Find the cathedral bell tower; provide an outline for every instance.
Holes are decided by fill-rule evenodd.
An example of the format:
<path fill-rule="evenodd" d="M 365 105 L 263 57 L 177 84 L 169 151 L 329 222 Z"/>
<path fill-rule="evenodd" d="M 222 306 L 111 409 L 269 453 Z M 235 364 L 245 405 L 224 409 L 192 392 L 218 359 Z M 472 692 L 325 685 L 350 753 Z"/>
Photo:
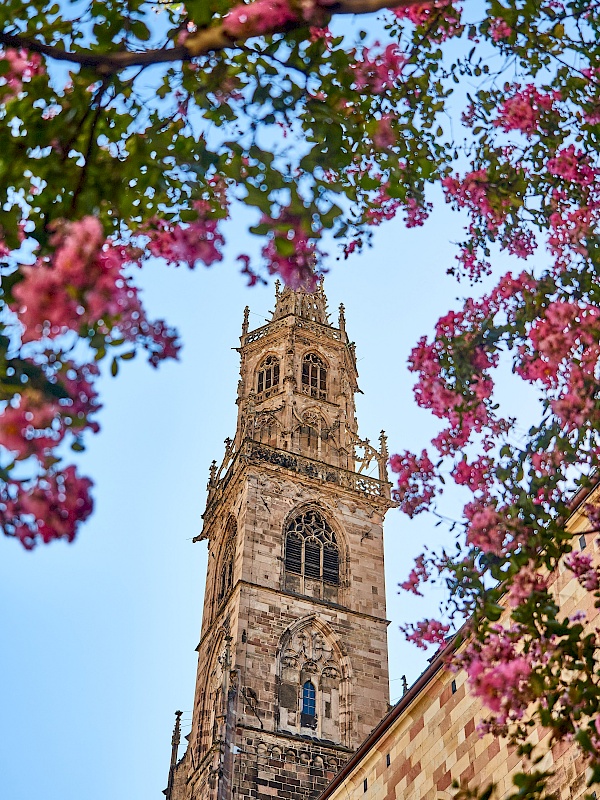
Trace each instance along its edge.
<path fill-rule="evenodd" d="M 383 432 L 378 449 L 358 436 L 354 397 L 358 389 L 355 350 L 346 333 L 343 305 L 336 328 L 330 323 L 322 284 L 313 295 L 277 286 L 275 310 L 269 323 L 250 332 L 246 308 L 239 350 L 241 361 L 237 403 L 239 410 L 235 438 L 227 439 L 224 462 L 211 466 L 203 531 L 194 541 L 207 540 L 209 555 L 191 735 L 185 756 L 171 768 L 166 800 L 235 800 L 284 798 L 298 800 L 314 799 L 388 710 L 388 676 L 382 522 L 391 502 L 386 467 L 388 453 Z"/>

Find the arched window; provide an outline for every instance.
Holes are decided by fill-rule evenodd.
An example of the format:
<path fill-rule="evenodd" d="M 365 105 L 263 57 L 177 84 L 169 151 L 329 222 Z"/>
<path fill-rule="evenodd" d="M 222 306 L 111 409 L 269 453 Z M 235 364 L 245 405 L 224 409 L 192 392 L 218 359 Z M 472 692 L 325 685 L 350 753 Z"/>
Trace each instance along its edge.
<path fill-rule="evenodd" d="M 304 683 L 302 691 L 302 712 L 303 717 L 314 718 L 316 717 L 316 690 L 312 682 L 309 680 Z"/>
<path fill-rule="evenodd" d="M 257 394 L 267 392 L 279 384 L 280 370 L 279 361 L 274 355 L 268 355 L 259 367 L 257 378 Z"/>
<path fill-rule="evenodd" d="M 298 574 L 310 579 L 321 580 L 335 585 L 339 584 L 339 550 L 335 535 L 328 524 L 317 511 L 311 509 L 293 519 L 287 526 L 285 542 L 285 565 L 286 571 Z"/>
<path fill-rule="evenodd" d="M 230 518 L 225 535 L 225 543 L 222 556 L 220 574 L 218 577 L 218 600 L 220 601 L 228 595 L 233 587 L 234 561 L 235 556 L 236 534 L 236 525 L 234 520 Z"/>
<path fill-rule="evenodd" d="M 310 353 L 304 356 L 302 367 L 302 392 L 315 398 L 323 400 L 327 400 L 327 371 L 324 363 L 321 358 L 314 353 Z"/>

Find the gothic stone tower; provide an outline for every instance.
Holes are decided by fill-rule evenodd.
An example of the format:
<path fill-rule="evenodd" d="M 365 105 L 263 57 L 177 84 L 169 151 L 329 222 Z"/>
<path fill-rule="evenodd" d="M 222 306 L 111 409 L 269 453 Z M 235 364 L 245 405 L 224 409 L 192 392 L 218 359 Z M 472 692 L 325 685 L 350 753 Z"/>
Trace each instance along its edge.
<path fill-rule="evenodd" d="M 388 710 L 388 678 L 382 522 L 391 502 L 386 470 L 387 448 L 382 432 L 379 451 L 358 436 L 354 398 L 358 388 L 354 346 L 346 335 L 343 305 L 337 329 L 329 321 L 322 285 L 313 295 L 277 287 L 276 308 L 268 324 L 249 332 L 247 309 L 240 342 L 241 378 L 238 388 L 238 419 L 235 439 L 227 439 L 224 462 L 211 468 L 203 530 L 197 540 L 208 540 L 209 557 L 192 726 L 187 752 L 178 764 L 173 758 L 166 795 L 169 800 L 236 800 L 278 798 L 309 800 L 317 796 L 344 762 Z"/>

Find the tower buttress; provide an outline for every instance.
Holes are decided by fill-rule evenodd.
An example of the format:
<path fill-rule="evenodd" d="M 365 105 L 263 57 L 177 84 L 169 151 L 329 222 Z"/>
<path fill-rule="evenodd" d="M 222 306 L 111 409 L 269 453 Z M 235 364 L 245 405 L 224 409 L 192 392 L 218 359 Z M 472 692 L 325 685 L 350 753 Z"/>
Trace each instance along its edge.
<path fill-rule="evenodd" d="M 315 798 L 388 709 L 388 680 L 382 523 L 391 501 L 386 469 L 388 455 L 385 435 L 381 432 L 379 449 L 359 437 L 355 409 L 358 376 L 354 347 L 346 335 L 344 307 L 340 307 L 338 328 L 331 325 L 322 283 L 313 294 L 276 287 L 275 308 L 267 324 L 250 331 L 248 308 L 245 312 L 239 349 L 238 419 L 234 439 L 226 439 L 222 465 L 211 465 L 203 531 L 195 540 L 208 540 L 209 555 L 192 726 L 187 752 L 175 768 L 169 800 L 265 800 L 275 795 L 297 800 Z"/>

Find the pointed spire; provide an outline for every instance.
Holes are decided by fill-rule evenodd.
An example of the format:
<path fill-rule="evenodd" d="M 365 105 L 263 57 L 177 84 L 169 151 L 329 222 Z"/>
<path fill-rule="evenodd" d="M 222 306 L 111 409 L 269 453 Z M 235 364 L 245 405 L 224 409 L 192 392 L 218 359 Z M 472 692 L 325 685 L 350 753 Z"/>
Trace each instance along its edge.
<path fill-rule="evenodd" d="M 389 457 L 389 453 L 387 445 L 388 440 L 384 430 L 381 430 L 379 438 L 380 448 L 380 453 L 382 457 L 387 461 Z"/>
<path fill-rule="evenodd" d="M 215 486 L 216 482 L 217 468 L 217 463 L 215 459 L 211 463 L 209 470 L 209 478 L 207 486 L 207 490 L 209 491 Z"/>
<path fill-rule="evenodd" d="M 170 800 L 172 792 L 174 771 L 177 764 L 178 752 L 181 735 L 181 721 L 182 711 L 178 710 L 175 713 L 175 723 L 171 741 L 172 747 L 171 758 L 169 772 L 168 783 L 167 787 L 163 792 L 168 800 Z"/>
<path fill-rule="evenodd" d="M 249 328 L 249 317 L 250 309 L 247 305 L 244 310 L 244 315 L 242 327 L 242 337 L 246 336 L 248 332 Z"/>
<path fill-rule="evenodd" d="M 389 458 L 389 453 L 387 443 L 387 437 L 384 430 L 382 430 L 379 439 L 380 446 L 379 469 L 379 479 L 384 482 L 387 483 L 389 479 L 388 475 L 387 466 Z"/>
<path fill-rule="evenodd" d="M 272 321 L 285 317 L 291 314 L 326 325 L 330 324 L 327 311 L 327 299 L 324 292 L 322 278 L 314 292 L 308 292 L 301 289 L 293 290 L 286 286 L 281 291 L 279 282 L 276 282 L 276 305 L 272 317 Z"/>
<path fill-rule="evenodd" d="M 342 302 L 339 307 L 339 317 L 338 326 L 341 331 L 345 333 L 346 318 L 345 317 L 345 307 Z"/>

